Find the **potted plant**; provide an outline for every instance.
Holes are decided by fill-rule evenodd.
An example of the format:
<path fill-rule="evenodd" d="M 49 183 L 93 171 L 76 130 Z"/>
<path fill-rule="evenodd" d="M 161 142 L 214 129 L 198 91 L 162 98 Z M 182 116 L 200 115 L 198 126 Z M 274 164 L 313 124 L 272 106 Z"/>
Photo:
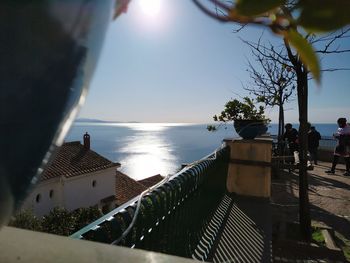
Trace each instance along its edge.
<path fill-rule="evenodd" d="M 266 118 L 264 114 L 265 110 L 263 106 L 258 106 L 256 101 L 248 97 L 244 97 L 242 102 L 237 99 L 234 99 L 227 102 L 223 111 L 218 115 L 213 116 L 214 121 L 223 123 L 225 124 L 232 121 L 235 129 L 238 134 L 244 139 L 254 139 L 255 137 L 264 133 L 267 131 L 267 124 L 270 120 Z M 209 131 L 213 131 L 217 130 L 218 126 L 212 125 L 208 125 L 207 128 Z"/>

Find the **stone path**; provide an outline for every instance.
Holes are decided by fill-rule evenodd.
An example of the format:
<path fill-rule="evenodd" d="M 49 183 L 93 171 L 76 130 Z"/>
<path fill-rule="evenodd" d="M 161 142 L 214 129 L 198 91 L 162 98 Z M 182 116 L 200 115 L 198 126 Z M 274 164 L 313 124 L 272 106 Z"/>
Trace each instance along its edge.
<path fill-rule="evenodd" d="M 329 175 L 324 172 L 330 168 L 331 164 L 326 162 L 320 162 L 315 166 L 313 171 L 309 171 L 309 198 L 310 202 L 311 218 L 313 222 L 333 228 L 335 233 L 340 235 L 346 242 L 350 240 L 350 177 L 346 177 L 342 175 L 345 171 L 345 166 L 340 164 L 337 166 L 336 175 Z M 278 178 L 272 180 L 272 199 L 271 197 L 272 206 L 273 222 L 298 222 L 298 189 L 298 171 L 293 171 L 289 173 L 285 170 Z"/>

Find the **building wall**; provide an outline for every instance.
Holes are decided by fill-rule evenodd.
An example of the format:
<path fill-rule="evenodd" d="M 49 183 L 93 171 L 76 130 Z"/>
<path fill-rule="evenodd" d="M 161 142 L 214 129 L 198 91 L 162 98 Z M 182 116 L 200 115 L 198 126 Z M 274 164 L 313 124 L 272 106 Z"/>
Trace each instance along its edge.
<path fill-rule="evenodd" d="M 49 213 L 53 208 L 62 205 L 62 187 L 58 178 L 48 180 L 38 183 L 29 195 L 28 195 L 23 204 L 21 210 L 31 210 L 34 214 L 38 216 L 42 216 Z"/>
<path fill-rule="evenodd" d="M 46 215 L 55 207 L 63 207 L 70 211 L 74 210 L 81 207 L 86 207 L 98 205 L 99 208 L 102 208 L 101 199 L 111 196 L 115 196 L 116 172 L 116 167 L 112 167 L 104 170 L 70 178 L 55 178 L 38 183 L 25 200 L 22 206 L 21 210 L 25 210 L 27 209 L 32 210 L 35 215 L 40 216 Z M 111 208 L 115 204 L 110 204 Z M 50 198 L 50 190 L 52 194 Z"/>
<path fill-rule="evenodd" d="M 100 200 L 110 196 L 115 196 L 116 168 L 112 167 L 105 170 L 83 175 L 64 179 L 63 191 L 64 207 L 70 211 L 82 207 L 87 207 L 97 205 L 101 208 Z M 93 186 L 93 182 L 95 182 L 95 186 Z"/>

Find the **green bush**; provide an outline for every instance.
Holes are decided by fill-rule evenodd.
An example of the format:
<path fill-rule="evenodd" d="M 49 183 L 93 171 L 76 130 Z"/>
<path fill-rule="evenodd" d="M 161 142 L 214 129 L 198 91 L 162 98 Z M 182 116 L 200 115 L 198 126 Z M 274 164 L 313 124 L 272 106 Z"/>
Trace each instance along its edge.
<path fill-rule="evenodd" d="M 101 217 L 103 215 L 101 211 L 96 207 L 80 208 L 74 211 L 70 212 L 63 208 L 56 207 L 47 215 L 40 218 L 37 217 L 29 210 L 22 211 L 19 213 L 10 221 L 9 226 L 31 230 L 36 231 L 40 231 L 59 235 L 68 236 L 72 234 L 82 228 Z"/>
<path fill-rule="evenodd" d="M 19 213 L 14 217 L 10 220 L 9 225 L 10 226 L 25 229 L 36 231 L 42 231 L 41 223 L 41 219 L 36 217 L 30 210 L 24 210 Z"/>

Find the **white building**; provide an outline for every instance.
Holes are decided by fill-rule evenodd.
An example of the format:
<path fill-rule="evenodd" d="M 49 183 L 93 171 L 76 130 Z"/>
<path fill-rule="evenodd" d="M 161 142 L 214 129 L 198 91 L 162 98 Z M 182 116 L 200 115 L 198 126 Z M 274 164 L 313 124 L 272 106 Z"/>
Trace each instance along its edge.
<path fill-rule="evenodd" d="M 81 207 L 97 206 L 104 211 L 108 211 L 115 207 L 115 199 L 116 169 L 121 165 L 118 163 L 114 163 L 98 154 L 90 149 L 90 135 L 84 134 L 84 146 L 78 141 L 64 143 L 57 151 L 56 155 L 44 170 L 38 183 L 31 193 L 23 203 L 22 210 L 27 209 L 32 210 L 35 215 L 42 216 L 49 213 L 55 207 L 63 207 L 70 211 L 74 210 Z"/>

